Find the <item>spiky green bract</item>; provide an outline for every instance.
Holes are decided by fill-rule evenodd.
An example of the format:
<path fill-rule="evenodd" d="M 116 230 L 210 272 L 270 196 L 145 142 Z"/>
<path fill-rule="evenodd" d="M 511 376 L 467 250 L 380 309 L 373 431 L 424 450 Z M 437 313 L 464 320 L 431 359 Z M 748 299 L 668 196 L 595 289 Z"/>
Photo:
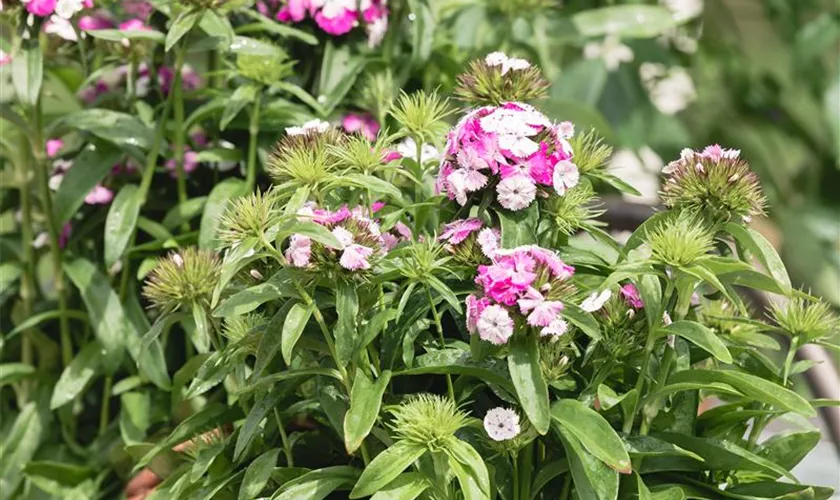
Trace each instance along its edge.
<path fill-rule="evenodd" d="M 240 75 L 265 85 L 271 85 L 291 75 L 295 65 L 295 61 L 290 60 L 287 53 L 279 47 L 275 47 L 276 51 L 272 54 L 263 54 L 257 55 L 244 53 L 238 54 L 236 60 L 237 70 Z"/>
<path fill-rule="evenodd" d="M 650 247 L 653 259 L 670 266 L 683 267 L 689 266 L 713 249 L 713 233 L 706 225 L 705 220 L 687 211 L 685 211 L 670 217 L 647 232 L 646 237 L 647 242 Z"/>
<path fill-rule="evenodd" d="M 335 162 L 330 161 L 329 145 L 339 145 L 346 140 L 346 135 L 331 126 L 324 133 L 313 130 L 297 135 L 286 135 L 276 144 L 267 162 L 266 170 L 280 189 L 307 187 L 317 192 L 323 184 L 333 179 Z"/>
<path fill-rule="evenodd" d="M 668 207 L 680 209 L 688 209 L 701 214 L 712 223 L 717 223 L 763 215 L 766 202 L 758 177 L 751 171 L 747 162 L 738 157 L 711 158 L 702 154 L 692 154 L 684 153 L 685 157 L 668 165 L 669 175 L 660 194 L 663 202 Z"/>
<path fill-rule="evenodd" d="M 273 188 L 264 192 L 258 191 L 232 200 L 220 220 L 220 228 L 218 234 L 218 239 L 228 245 L 233 245 L 247 238 L 261 239 L 264 235 L 271 239 L 271 234 L 282 218 L 282 214 L 277 193 Z"/>
<path fill-rule="evenodd" d="M 427 238 L 422 241 L 412 242 L 401 249 L 395 256 L 396 265 L 400 273 L 411 281 L 418 282 L 425 282 L 431 276 L 452 272 L 449 266 L 452 257 L 445 254 L 445 247 L 435 238 Z"/>
<path fill-rule="evenodd" d="M 573 161 L 582 174 L 604 169 L 613 151 L 612 147 L 605 143 L 598 133 L 593 129 L 589 129 L 581 133 L 576 134 L 569 140 L 574 156 Z"/>
<path fill-rule="evenodd" d="M 840 331 L 840 319 L 827 303 L 820 301 L 813 301 L 797 297 L 780 304 L 773 303 L 769 311 L 772 318 L 786 334 L 799 339 L 800 345 L 819 340 L 828 338 Z"/>
<path fill-rule="evenodd" d="M 540 354 L 540 365 L 543 376 L 547 382 L 551 383 L 559 380 L 566 376 L 571 366 L 572 360 L 575 356 L 574 335 L 573 330 L 570 326 L 568 331 L 562 335 L 541 338 L 539 346 Z"/>
<path fill-rule="evenodd" d="M 243 356 L 256 354 L 263 331 L 267 323 L 266 317 L 261 313 L 251 313 L 243 315 L 226 317 L 222 333 L 228 340 L 228 347 L 234 356 Z"/>
<path fill-rule="evenodd" d="M 469 418 L 467 414 L 459 409 L 452 400 L 433 394 L 420 394 L 389 410 L 393 417 L 390 427 L 399 439 L 418 446 L 422 446 L 432 451 L 440 451 L 446 448 L 447 441 L 453 438 L 457 431 L 468 424 Z"/>
<path fill-rule="evenodd" d="M 362 78 L 358 86 L 358 96 L 356 102 L 361 109 L 369 110 L 376 117 L 380 124 L 384 124 L 385 118 L 387 113 L 397 96 L 397 90 L 398 86 L 394 80 L 393 75 L 390 69 L 369 73 Z"/>
<path fill-rule="evenodd" d="M 551 196 L 545 199 L 541 210 L 551 217 L 553 229 L 562 235 L 571 235 L 599 216 L 603 212 L 596 209 L 594 202 L 596 196 L 590 182 L 584 179 L 575 187 L 567 191 L 564 196 Z"/>
<path fill-rule="evenodd" d="M 400 125 L 406 130 L 407 134 L 422 143 L 435 143 L 445 134 L 450 126 L 443 120 L 455 111 L 448 104 L 448 100 L 440 97 L 436 91 L 431 92 L 419 91 L 412 94 L 401 92 L 400 97 L 389 112 Z"/>
<path fill-rule="evenodd" d="M 218 282 L 221 268 L 219 260 L 214 253 L 193 247 L 189 247 L 178 252 L 174 252 L 165 257 L 159 259 L 157 266 L 150 273 L 143 290 L 144 296 L 149 299 L 154 307 L 164 312 L 171 312 L 182 307 L 191 308 L 194 304 L 209 307 L 214 289 Z"/>
<path fill-rule="evenodd" d="M 511 70 L 502 75 L 502 65 L 491 66 L 483 59 L 472 61 L 468 71 L 459 75 L 454 93 L 457 98 L 474 106 L 492 105 L 497 106 L 505 102 L 524 102 L 545 97 L 549 86 L 538 67 L 532 66 L 523 69 Z"/>
<path fill-rule="evenodd" d="M 328 151 L 335 170 L 345 170 L 370 174 L 379 171 L 387 165 L 382 160 L 387 155 L 388 142 L 383 136 L 372 141 L 360 134 L 353 134 L 339 144 L 332 144 L 328 146 Z"/>
<path fill-rule="evenodd" d="M 643 352 L 647 333 L 642 311 L 636 311 L 628 307 L 618 295 L 614 294 L 605 304 L 603 308 L 597 313 L 602 324 L 602 337 L 595 345 L 599 354 L 613 361 L 622 361 L 628 358 L 638 355 Z"/>

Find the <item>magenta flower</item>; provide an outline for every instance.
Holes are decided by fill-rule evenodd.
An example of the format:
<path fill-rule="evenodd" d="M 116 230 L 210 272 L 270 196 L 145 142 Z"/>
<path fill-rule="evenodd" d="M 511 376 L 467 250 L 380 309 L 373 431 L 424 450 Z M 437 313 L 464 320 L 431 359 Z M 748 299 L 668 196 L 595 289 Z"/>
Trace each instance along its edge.
<path fill-rule="evenodd" d="M 70 238 L 72 231 L 72 226 L 70 222 L 68 222 L 63 225 L 60 235 L 59 233 L 59 238 L 58 242 L 61 249 L 65 248 Z"/>
<path fill-rule="evenodd" d="M 46 153 L 48 158 L 52 158 L 56 156 L 60 150 L 64 145 L 63 139 L 50 139 L 46 141 Z"/>
<path fill-rule="evenodd" d="M 305 18 L 307 12 L 310 8 L 310 0 L 290 0 L 278 11 L 276 18 L 277 20 L 285 23 L 300 22 Z"/>
<path fill-rule="evenodd" d="M 114 24 L 104 11 L 100 11 L 92 15 L 86 15 L 81 17 L 78 22 L 78 26 L 80 30 L 87 31 L 110 29 L 114 28 Z"/>
<path fill-rule="evenodd" d="M 628 306 L 634 309 L 641 309 L 644 305 L 637 287 L 633 283 L 629 283 L 624 285 L 620 289 L 620 294 Z"/>
<path fill-rule="evenodd" d="M 109 204 L 113 199 L 114 195 L 111 190 L 101 185 L 97 184 L 84 198 L 84 202 L 91 205 L 102 204 Z"/>
<path fill-rule="evenodd" d="M 152 30 L 152 28 L 146 25 L 143 20 L 135 18 L 134 19 L 130 19 L 123 22 L 118 25 L 118 29 L 122 31 L 141 31 Z"/>
<path fill-rule="evenodd" d="M 439 237 L 439 240 L 444 241 L 452 245 L 456 245 L 464 241 L 472 234 L 480 230 L 483 225 L 480 219 L 474 218 L 457 220 L 445 225 L 443 231 Z"/>
<path fill-rule="evenodd" d="M 139 19 L 147 19 L 155 9 L 147 0 L 122 0 L 122 6 L 123 10 L 126 14 Z"/>
<path fill-rule="evenodd" d="M 342 120 L 342 126 L 347 133 L 359 133 L 370 141 L 374 141 L 380 129 L 379 123 L 368 113 L 361 114 L 353 113 L 348 113 Z"/>
<path fill-rule="evenodd" d="M 13 60 L 12 59 L 11 55 L 1 50 L 0 51 L 0 66 L 2 66 L 11 62 Z"/>
<path fill-rule="evenodd" d="M 329 34 L 337 36 L 343 35 L 349 32 L 357 23 L 358 17 L 358 13 L 355 9 L 355 0 L 330 0 L 322 9 L 315 14 L 314 18 L 317 24 L 321 29 Z"/>
<path fill-rule="evenodd" d="M 26 5 L 26 10 L 33 15 L 41 17 L 47 17 L 53 14 L 56 6 L 56 0 L 30 0 Z"/>

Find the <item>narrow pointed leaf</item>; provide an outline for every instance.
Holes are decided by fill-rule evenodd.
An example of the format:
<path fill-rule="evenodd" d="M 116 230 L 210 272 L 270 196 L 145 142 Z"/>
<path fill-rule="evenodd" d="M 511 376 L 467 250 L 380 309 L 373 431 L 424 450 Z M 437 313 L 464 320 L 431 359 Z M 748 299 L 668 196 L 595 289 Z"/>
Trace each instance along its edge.
<path fill-rule="evenodd" d="M 508 358 L 508 367 L 516 394 L 525 413 L 529 420 L 540 434 L 545 434 L 548 430 L 550 423 L 550 412 L 547 385 L 542 375 L 539 358 L 538 338 L 534 335 L 521 335 L 514 335 L 510 343 L 510 352 Z"/>
<path fill-rule="evenodd" d="M 357 369 L 350 396 L 350 406 L 345 416 L 343 425 L 345 446 L 348 454 L 353 454 L 360 446 L 373 427 L 379 414 L 383 395 L 391 378 L 391 371 L 385 370 L 375 382 L 370 381 L 361 369 Z"/>

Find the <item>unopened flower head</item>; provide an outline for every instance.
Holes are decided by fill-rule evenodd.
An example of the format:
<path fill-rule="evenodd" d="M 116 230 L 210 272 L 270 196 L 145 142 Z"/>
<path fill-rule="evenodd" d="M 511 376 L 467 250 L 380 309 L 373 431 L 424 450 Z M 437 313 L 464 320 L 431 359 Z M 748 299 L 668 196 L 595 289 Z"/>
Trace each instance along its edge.
<path fill-rule="evenodd" d="M 560 336 L 554 336 L 541 339 L 539 346 L 541 371 L 547 382 L 554 382 L 566 377 L 571 366 L 571 359 L 575 356 L 574 336 L 571 332 Z"/>
<path fill-rule="evenodd" d="M 258 55 L 252 54 L 238 54 L 236 59 L 237 71 L 243 76 L 250 79 L 265 85 L 270 85 L 276 83 L 292 74 L 295 62 L 289 59 L 288 54 L 277 46 L 271 55 L 262 54 Z"/>
<path fill-rule="evenodd" d="M 499 106 L 488 106 L 475 110 L 464 117 L 449 134 L 445 152 L 438 174 L 436 189 L 461 205 L 466 205 L 471 194 L 492 188 L 496 193 L 496 199 L 503 208 L 514 211 L 525 209 L 539 196 L 562 195 L 579 183 L 579 171 L 572 161 L 572 149 L 568 141 L 574 129 L 566 123 L 556 125 L 529 104 L 509 102 Z"/>
<path fill-rule="evenodd" d="M 502 441 L 511 440 L 521 433 L 520 418 L 516 411 L 512 409 L 503 407 L 498 407 L 492 409 L 487 412 L 483 420 L 484 429 L 489 437 L 495 441 Z"/>
<path fill-rule="evenodd" d="M 267 171 L 274 181 L 282 188 L 293 188 L 306 186 L 313 190 L 317 190 L 325 183 L 332 179 L 334 162 L 330 158 L 329 146 L 339 144 L 346 140 L 346 136 L 326 122 L 314 120 L 297 127 L 287 128 L 287 133 L 276 145 L 267 163 Z"/>
<path fill-rule="evenodd" d="M 455 433 L 469 422 L 467 414 L 460 410 L 450 399 L 432 394 L 420 394 L 389 410 L 394 419 L 389 426 L 399 439 L 415 445 L 424 447 L 432 451 L 439 451 L 445 448 L 447 441 L 454 438 Z"/>
<path fill-rule="evenodd" d="M 394 119 L 407 131 L 409 136 L 417 140 L 418 138 L 423 142 L 433 143 L 445 132 L 448 126 L 444 120 L 455 111 L 449 105 L 448 100 L 439 96 L 437 92 L 418 91 L 412 94 L 402 92 L 390 111 Z"/>
<path fill-rule="evenodd" d="M 490 259 L 499 245 L 500 234 L 497 228 L 485 228 L 480 219 L 471 218 L 469 219 L 459 219 L 445 225 L 438 238 L 456 261 L 464 265 L 474 267 L 488 263 Z"/>
<path fill-rule="evenodd" d="M 620 294 L 622 298 L 628 306 L 634 309 L 641 309 L 644 305 L 638 288 L 632 283 L 627 283 L 629 284 L 622 285 L 620 289 Z"/>
<path fill-rule="evenodd" d="M 266 317 L 260 313 L 249 313 L 249 314 L 230 316 L 225 319 L 224 326 L 222 333 L 229 342 L 236 345 L 236 349 L 239 354 L 255 354 L 261 338 L 262 330 L 267 323 Z"/>
<path fill-rule="evenodd" d="M 455 94 L 458 98 L 472 105 L 499 105 L 505 102 L 513 101 L 524 102 L 545 97 L 549 84 L 543 77 L 539 68 L 533 66 L 525 59 L 509 56 L 501 52 L 494 52 L 489 54 L 484 58 L 472 62 L 468 71 L 458 76 Z"/>
<path fill-rule="evenodd" d="M 260 241 L 264 236 L 268 241 L 272 241 L 277 231 L 277 227 L 282 216 L 276 191 L 268 190 L 264 192 L 257 191 L 248 195 L 236 198 L 230 202 L 226 210 L 220 219 L 218 235 L 219 240 L 228 245 L 233 245 L 242 241 L 247 238 L 254 238 Z"/>
<path fill-rule="evenodd" d="M 572 189 L 568 190 L 564 196 L 557 196 L 546 199 L 541 209 L 542 214 L 553 222 L 553 229 L 565 235 L 571 235 L 584 227 L 603 212 L 597 208 L 596 197 L 594 190 L 590 182 L 584 180 Z"/>
<path fill-rule="evenodd" d="M 710 252 L 713 247 L 713 234 L 704 221 L 689 212 L 685 211 L 671 216 L 648 231 L 646 237 L 653 258 L 661 263 L 672 266 L 683 267 L 693 264 L 696 260 Z"/>
<path fill-rule="evenodd" d="M 143 290 L 144 295 L 150 300 L 153 306 L 164 312 L 170 312 L 183 307 L 188 309 L 194 305 L 203 306 L 208 306 L 215 287 L 218 282 L 221 268 L 220 263 L 216 255 L 208 251 L 200 250 L 194 247 L 189 247 L 178 252 L 174 252 L 166 257 L 159 259 L 158 264 L 148 277 Z"/>
<path fill-rule="evenodd" d="M 715 145 L 707 147 L 702 151 L 683 150 L 680 158 L 668 164 L 664 170 L 668 176 L 661 194 L 662 200 L 667 206 L 677 208 L 687 208 L 705 215 L 715 222 L 727 221 L 735 217 L 747 218 L 763 214 L 766 200 L 762 192 L 758 177 L 751 171 L 747 162 L 740 158 L 740 152 Z"/>
<path fill-rule="evenodd" d="M 780 303 L 771 304 L 770 313 L 771 317 L 779 326 L 784 333 L 798 339 L 800 345 L 819 340 L 829 338 L 840 331 L 840 318 L 837 314 L 829 305 L 822 301 L 814 301 L 799 297 L 795 297 Z"/>

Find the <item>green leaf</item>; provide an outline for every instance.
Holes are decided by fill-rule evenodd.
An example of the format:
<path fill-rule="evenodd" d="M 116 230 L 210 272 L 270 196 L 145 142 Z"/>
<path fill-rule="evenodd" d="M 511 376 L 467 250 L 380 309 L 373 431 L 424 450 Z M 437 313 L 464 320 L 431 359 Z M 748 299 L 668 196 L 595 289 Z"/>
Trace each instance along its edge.
<path fill-rule="evenodd" d="M 353 454 L 360 446 L 373 427 L 379 414 L 383 395 L 391 378 L 391 372 L 387 370 L 383 372 L 375 382 L 370 381 L 361 369 L 357 368 L 350 396 L 350 406 L 345 415 L 343 429 L 345 446 L 348 454 Z"/>
<path fill-rule="evenodd" d="M 544 435 L 549 429 L 551 419 L 547 385 L 542 375 L 540 364 L 538 338 L 534 335 L 521 335 L 514 335 L 510 342 L 510 351 L 508 357 L 508 367 L 516 394 L 525 413 L 537 432 Z"/>
<path fill-rule="evenodd" d="M 233 198 L 243 194 L 245 185 L 241 179 L 229 178 L 216 185 L 211 191 L 208 197 L 201 220 L 198 243 L 200 249 L 214 249 L 217 243 L 216 238 L 217 233 L 220 222 L 220 218 L 226 210 L 227 203 Z"/>
<path fill-rule="evenodd" d="M 228 47 L 233 40 L 234 36 L 233 28 L 227 16 L 223 15 L 215 10 L 211 9 L 206 9 L 198 24 L 201 30 L 205 32 L 208 36 L 221 39 L 220 47 Z"/>
<path fill-rule="evenodd" d="M 330 248 L 338 249 L 343 247 L 341 244 L 330 231 L 323 226 L 314 222 L 308 221 L 296 221 L 290 224 L 285 225 L 281 228 L 278 234 L 278 238 L 283 238 L 292 234 L 300 234 L 308 237 Z"/>
<path fill-rule="evenodd" d="M 609 174 L 599 174 L 592 176 L 605 182 L 620 192 L 636 196 L 642 196 L 638 190 L 628 183 L 616 176 Z"/>
<path fill-rule="evenodd" d="M 159 454 L 186 440 L 194 437 L 200 433 L 216 426 L 219 424 L 219 420 L 228 409 L 226 405 L 216 402 L 211 402 L 198 412 L 188 417 L 179 424 L 176 427 L 166 438 L 160 441 L 139 459 L 133 470 L 139 470 L 146 466 L 149 462 Z"/>
<path fill-rule="evenodd" d="M 22 41 L 20 48 L 12 61 L 11 75 L 15 93 L 23 105 L 34 106 L 39 98 L 43 81 L 43 55 L 36 36 L 32 39 Z"/>
<path fill-rule="evenodd" d="M 287 392 L 276 389 L 270 393 L 261 398 L 250 410 L 238 434 L 234 450 L 233 460 L 238 461 L 252 440 L 262 421 L 274 408 Z"/>
<path fill-rule="evenodd" d="M 49 409 L 54 410 L 78 398 L 93 378 L 100 367 L 103 359 L 102 346 L 94 340 L 86 345 L 63 371 L 53 390 Z"/>
<path fill-rule="evenodd" d="M 370 500 L 413 500 L 430 487 L 429 482 L 424 478 L 422 474 L 414 472 L 408 472 L 399 476 L 373 495 Z"/>
<path fill-rule="evenodd" d="M 577 495 L 580 500 L 616 500 L 618 493 L 618 473 L 586 451 L 578 440 L 572 433 L 560 426 L 557 430 L 563 442 Z"/>
<path fill-rule="evenodd" d="M 425 454 L 427 448 L 402 441 L 398 441 L 374 458 L 367 466 L 348 497 L 355 499 L 371 495 L 379 491 L 394 480 L 409 466 Z"/>
<path fill-rule="evenodd" d="M 26 464 L 24 468 L 24 474 L 28 477 L 36 476 L 42 478 L 55 482 L 65 487 L 75 487 L 87 479 L 94 475 L 91 468 L 77 465 L 50 461 L 33 461 Z"/>
<path fill-rule="evenodd" d="M 119 149 L 106 143 L 100 143 L 95 146 L 91 145 L 83 149 L 74 162 L 83 168 L 76 169 L 72 168 L 67 171 L 53 199 L 53 212 L 58 224 L 62 225 L 70 220 L 79 208 L 83 205 L 85 196 L 112 170 L 114 165 L 120 160 L 122 153 Z"/>
<path fill-rule="evenodd" d="M 36 373 L 35 367 L 29 364 L 21 363 L 4 363 L 0 365 L 0 389 L 2 387 L 30 377 Z"/>
<path fill-rule="evenodd" d="M 770 274 L 774 278 L 786 288 L 790 289 L 791 283 L 783 262 L 774 248 L 761 234 L 752 229 L 730 222 L 723 227 L 737 242 L 754 256 Z"/>
<path fill-rule="evenodd" d="M 153 131 L 138 118 L 128 114 L 100 108 L 92 108 L 77 111 L 62 118 L 59 123 L 64 126 L 89 132 L 120 147 L 148 149 L 154 140 Z"/>
<path fill-rule="evenodd" d="M 281 352 L 284 360 L 287 365 L 291 365 L 292 353 L 294 348 L 312 314 L 314 307 L 314 303 L 307 306 L 301 303 L 295 303 L 290 309 L 283 325 L 281 337 Z"/>
<path fill-rule="evenodd" d="M 747 470 L 772 474 L 776 477 L 783 475 L 795 482 L 796 478 L 789 472 L 781 466 L 744 449 L 730 442 L 721 439 L 696 437 L 674 433 L 658 433 L 654 436 L 693 452 L 702 457 L 707 467 L 712 470 Z"/>
<path fill-rule="evenodd" d="M 235 54 L 241 54 L 257 56 L 275 57 L 283 54 L 283 50 L 273 44 L 252 38 L 241 36 L 235 36 L 229 47 L 230 51 Z M 242 12 L 246 11 L 243 8 Z"/>
<path fill-rule="evenodd" d="M 309 472 L 285 484 L 271 499 L 276 500 L 296 500 L 300 499 L 315 500 L 321 500 L 340 487 L 353 482 L 358 475 L 357 469 L 345 466 L 335 466 Z"/>
<path fill-rule="evenodd" d="M 562 316 L 567 319 L 581 330 L 585 334 L 594 340 L 600 340 L 601 334 L 599 324 L 591 314 L 585 311 L 575 304 L 565 301 Z"/>
<path fill-rule="evenodd" d="M 821 438 L 821 431 L 814 430 L 812 431 L 789 431 L 774 435 L 762 443 L 756 451 L 758 455 L 775 463 L 788 470 L 791 470 L 798 465 L 819 442 Z"/>
<path fill-rule="evenodd" d="M 542 490 L 550 481 L 569 470 L 568 460 L 564 458 L 546 463 L 541 466 L 535 475 L 531 490 L 531 495 L 530 500 L 534 500 Z"/>
<path fill-rule="evenodd" d="M 434 15 L 426 3 L 419 0 L 409 0 L 410 11 L 413 16 L 412 23 L 412 51 L 410 61 L 412 67 L 417 68 L 422 66 L 429 58 L 431 54 L 434 40 L 435 23 L 435 19 Z"/>
<path fill-rule="evenodd" d="M 326 114 L 330 114 L 349 91 L 366 65 L 366 59 L 352 51 L 350 46 L 346 44 L 336 46 L 331 42 L 327 42 L 321 66 L 318 87 L 318 95 L 326 98 L 323 107 Z"/>
<path fill-rule="evenodd" d="M 33 315 L 21 322 L 11 331 L 4 336 L 2 340 L 7 341 L 12 337 L 45 321 L 59 318 L 63 315 L 71 319 L 87 322 L 89 316 L 84 311 L 74 310 L 68 310 L 63 312 L 60 310 L 53 310 Z M 6 283 L 0 283 L 1 288 Z"/>
<path fill-rule="evenodd" d="M 762 498 L 778 500 L 827 500 L 833 496 L 834 492 L 831 488 L 818 486 L 765 481 L 756 482 L 732 485 L 725 490 L 733 497 L 745 500 Z"/>
<path fill-rule="evenodd" d="M 359 300 L 355 286 L 347 281 L 340 281 L 337 283 L 336 296 L 336 310 L 338 317 L 334 331 L 336 352 L 339 362 L 346 366 L 352 359 L 355 351 L 358 339 L 358 335 L 356 323 L 359 312 Z"/>
<path fill-rule="evenodd" d="M 22 472 L 25 466 L 34 456 L 41 442 L 43 430 L 46 424 L 43 419 L 35 402 L 30 402 L 23 407 L 15 419 L 11 427 L 5 430 L 0 447 L 0 492 L 0 499 L 5 500 L 13 498 L 22 478 Z"/>
<path fill-rule="evenodd" d="M 469 444 L 454 437 L 446 443 L 444 451 L 450 458 L 449 464 L 456 476 L 461 487 L 465 500 L 483 500 L 491 497 L 490 481 L 488 472 L 483 457 Z"/>
<path fill-rule="evenodd" d="M 342 183 L 350 183 L 356 186 L 367 189 L 369 192 L 381 194 L 389 196 L 396 201 L 402 200 L 402 193 L 398 188 L 389 182 L 370 175 L 359 174 L 355 173 L 351 173 L 340 176 Z"/>
<path fill-rule="evenodd" d="M 635 280 L 637 288 L 642 299 L 649 331 L 654 331 L 662 318 L 662 291 L 660 282 L 658 276 L 646 274 Z"/>
<path fill-rule="evenodd" d="M 659 35 L 682 23 L 673 13 L 665 7 L 648 5 L 619 5 L 599 8 L 582 10 L 571 17 L 571 21 L 574 27 L 582 37 L 598 37 L 606 35 L 613 35 L 625 38 L 651 38 Z"/>
<path fill-rule="evenodd" d="M 675 373 L 669 378 L 666 386 L 686 382 L 702 383 L 706 384 L 717 383 L 727 384 L 743 394 L 756 400 L 762 402 L 809 417 L 817 415 L 815 411 L 806 400 L 794 392 L 756 376 L 729 370 L 717 370 L 693 369 Z"/>
<path fill-rule="evenodd" d="M 636 228 L 626 242 L 623 248 L 623 255 L 627 255 L 632 250 L 642 245 L 645 241 L 648 233 L 656 228 L 660 224 L 664 222 L 674 214 L 669 211 L 663 211 L 655 213 L 649 217 L 641 224 Z"/>
<path fill-rule="evenodd" d="M 122 256 L 128 246 L 138 218 L 142 201 L 137 194 L 138 186 L 131 184 L 126 184 L 119 192 L 111 204 L 105 221 L 104 244 L 104 257 L 105 265 L 108 269 Z"/>
<path fill-rule="evenodd" d="M 258 496 L 266 486 L 277 461 L 280 450 L 279 448 L 275 448 L 264 453 L 255 459 L 247 468 L 238 495 L 238 500 L 252 500 Z"/>
<path fill-rule="evenodd" d="M 207 196 L 191 198 L 183 203 L 176 205 L 167 212 L 162 221 L 162 225 L 169 230 L 173 230 L 185 222 L 188 222 L 201 213 L 207 201 Z M 199 158 L 198 161 L 204 161 Z"/>
<path fill-rule="evenodd" d="M 238 12 L 245 14 L 253 19 L 257 20 L 261 29 L 270 33 L 276 34 L 284 38 L 295 38 L 309 45 L 318 45 L 318 39 L 311 34 L 303 30 L 284 24 L 276 22 L 271 19 L 266 17 L 254 10 L 247 9 L 243 9 Z"/>
<path fill-rule="evenodd" d="M 342 380 L 341 374 L 336 369 L 328 368 L 301 368 L 299 369 L 289 369 L 260 378 L 256 382 L 241 389 L 238 394 L 242 395 L 265 389 L 278 382 L 299 377 L 324 376 L 332 377 L 337 380 Z"/>
<path fill-rule="evenodd" d="M 681 320 L 673 323 L 659 330 L 659 334 L 663 336 L 668 335 L 676 335 L 685 339 L 711 354 L 721 362 L 731 364 L 733 360 L 726 346 L 717 336 L 712 330 L 694 321 Z"/>
<path fill-rule="evenodd" d="M 148 29 L 130 30 L 106 29 L 104 30 L 91 30 L 85 31 L 85 34 L 95 38 L 109 41 L 120 42 L 124 40 L 139 40 L 161 42 L 165 41 L 165 35 L 159 31 Z"/>
<path fill-rule="evenodd" d="M 220 130 L 224 130 L 227 126 L 245 107 L 256 99 L 259 89 L 258 85 L 248 84 L 238 86 L 226 104 L 219 123 Z"/>
<path fill-rule="evenodd" d="M 492 359 L 477 361 L 471 357 L 470 352 L 457 349 L 444 349 L 432 351 L 414 359 L 414 367 L 394 373 L 394 376 L 436 374 L 450 374 L 471 376 L 484 382 L 501 387 L 511 394 L 515 394 L 515 390 L 501 361 Z"/>
<path fill-rule="evenodd" d="M 538 203 L 533 203 L 524 210 L 514 212 L 500 209 L 496 212 L 499 218 L 501 229 L 501 246 L 508 249 L 523 245 L 533 244 L 537 244 L 537 226 L 539 222 L 539 210 Z"/>
<path fill-rule="evenodd" d="M 204 8 L 195 8 L 190 10 L 182 11 L 170 25 L 165 40 L 165 51 L 167 52 L 196 25 L 204 14 Z"/>
<path fill-rule="evenodd" d="M 664 441 L 648 435 L 644 436 L 640 435 L 626 435 L 622 437 L 626 450 L 631 458 L 640 457 L 688 457 L 702 462 L 702 458 L 699 455 L 679 447 L 669 442 Z"/>
<path fill-rule="evenodd" d="M 255 380 L 262 375 L 262 373 L 268 365 L 273 359 L 278 349 L 281 349 L 288 316 L 292 308 L 299 305 L 293 301 L 287 301 L 282 305 L 272 317 L 267 326 L 260 340 L 257 350 L 252 379 Z"/>
<path fill-rule="evenodd" d="M 461 303 L 453 291 L 444 283 L 434 276 L 430 275 L 425 277 L 427 284 L 435 289 L 448 304 L 459 314 L 462 312 Z"/>
<path fill-rule="evenodd" d="M 214 351 L 202 364 L 186 392 L 183 399 L 191 399 L 203 394 L 222 382 L 229 372 L 230 368 L 222 352 L 218 351 Z"/>
<path fill-rule="evenodd" d="M 631 463 L 623 442 L 607 421 L 598 413 L 577 400 L 571 399 L 563 399 L 553 404 L 551 408 L 551 416 L 554 421 L 575 436 L 586 450 L 594 456 L 622 474 L 629 474 L 631 470 Z"/>

